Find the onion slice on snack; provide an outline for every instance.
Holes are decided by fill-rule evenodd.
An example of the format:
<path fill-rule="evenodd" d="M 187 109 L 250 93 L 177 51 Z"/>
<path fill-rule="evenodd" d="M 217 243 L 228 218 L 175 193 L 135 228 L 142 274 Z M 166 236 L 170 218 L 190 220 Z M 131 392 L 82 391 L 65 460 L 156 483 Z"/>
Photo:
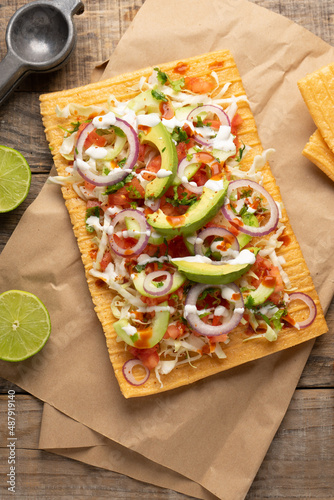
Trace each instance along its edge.
<path fill-rule="evenodd" d="M 245 179 L 239 179 L 241 180 L 232 181 L 229 185 L 224 204 L 222 208 L 222 212 L 226 219 L 230 221 L 237 219 L 243 223 L 237 228 L 244 233 L 253 236 L 262 236 L 268 234 L 276 228 L 279 218 L 279 211 L 276 203 L 270 194 L 259 184 L 253 181 Z M 262 226 L 257 227 L 248 225 L 243 222 L 240 216 L 236 215 L 231 208 L 230 196 L 231 197 L 233 191 L 241 188 L 251 188 L 252 190 L 257 192 L 267 200 L 268 208 L 270 213 L 269 220 Z"/>
<path fill-rule="evenodd" d="M 209 113 L 213 114 L 217 116 L 219 120 L 221 125 L 231 126 L 230 120 L 228 116 L 223 109 L 215 105 L 209 104 L 199 106 L 192 110 L 188 115 L 187 120 L 192 121 L 201 113 Z M 214 138 L 206 138 L 199 134 L 195 134 L 194 139 L 199 143 L 205 146 L 209 146 L 212 145 Z"/>
<path fill-rule="evenodd" d="M 309 308 L 309 317 L 304 320 L 300 322 L 296 322 L 294 326 L 299 329 L 305 328 L 311 325 L 315 319 L 316 318 L 317 310 L 316 306 L 312 298 L 308 295 L 301 292 L 296 292 L 289 294 L 289 303 L 295 300 L 299 300 L 305 303 Z"/>
<path fill-rule="evenodd" d="M 150 227 L 146 221 L 145 215 L 140 211 L 133 209 L 125 209 L 115 215 L 112 221 L 113 233 L 108 235 L 109 244 L 113 251 L 118 255 L 126 258 L 141 253 L 147 245 L 150 234 Z M 117 225 L 123 222 L 125 223 L 125 218 L 131 218 L 136 221 L 139 227 L 139 231 L 134 234 L 132 232 L 125 229 L 120 231 L 120 238 L 136 237 L 136 243 L 131 247 L 123 248 L 115 241 L 114 234 L 118 236 Z"/>
<path fill-rule="evenodd" d="M 122 371 L 125 378 L 130 384 L 135 386 L 139 386 L 145 383 L 148 379 L 150 375 L 150 372 L 148 368 L 138 359 L 131 359 L 127 361 L 126 361 L 123 366 Z M 145 372 L 144 376 L 140 379 L 139 380 L 134 376 L 133 372 L 133 368 L 138 365 L 140 365 L 145 371 Z"/>
<path fill-rule="evenodd" d="M 203 246 L 205 239 L 211 236 L 216 238 L 220 238 L 227 241 L 230 245 L 228 249 L 239 251 L 240 247 L 239 243 L 237 239 L 231 232 L 226 229 L 222 227 L 216 226 L 212 226 L 202 230 L 197 236 L 196 241 L 194 246 L 195 254 L 201 255 L 205 255 L 203 250 Z M 221 264 L 222 260 L 218 261 L 213 261 L 213 263 Z"/>
<path fill-rule="evenodd" d="M 159 297 L 168 294 L 168 293 L 172 286 L 173 280 L 171 273 L 165 270 L 159 270 L 150 273 L 146 276 L 143 283 L 143 287 L 146 293 L 148 293 L 153 296 Z M 157 285 L 159 282 L 159 288 Z"/>
<path fill-rule="evenodd" d="M 243 317 L 244 309 L 244 304 L 241 292 L 239 288 L 233 283 L 226 285 L 217 285 L 199 284 L 192 287 L 188 293 L 185 305 L 185 312 L 184 314 L 191 328 L 195 330 L 200 334 L 206 336 L 218 336 L 223 334 L 227 334 L 237 326 Z M 190 310 L 197 306 L 196 305 L 198 299 L 201 293 L 208 288 L 220 288 L 223 299 L 227 300 L 232 307 L 227 318 L 224 317 L 223 324 L 215 326 L 203 322 L 199 316 L 198 312 L 193 312 Z M 186 312 L 188 308 L 191 312 Z"/>
<path fill-rule="evenodd" d="M 128 156 L 122 168 L 118 167 L 116 168 L 107 175 L 101 175 L 96 171 L 95 173 L 90 169 L 88 164 L 83 160 L 84 152 L 84 145 L 88 135 L 97 129 L 96 128 L 91 121 L 82 129 L 77 138 L 74 157 L 74 164 L 78 172 L 83 178 L 86 181 L 96 186 L 104 186 L 113 185 L 123 180 L 133 169 L 137 161 L 139 152 L 139 142 L 137 134 L 131 125 L 119 118 L 115 118 L 115 121 L 114 125 L 123 131 L 126 136 L 128 144 Z"/>

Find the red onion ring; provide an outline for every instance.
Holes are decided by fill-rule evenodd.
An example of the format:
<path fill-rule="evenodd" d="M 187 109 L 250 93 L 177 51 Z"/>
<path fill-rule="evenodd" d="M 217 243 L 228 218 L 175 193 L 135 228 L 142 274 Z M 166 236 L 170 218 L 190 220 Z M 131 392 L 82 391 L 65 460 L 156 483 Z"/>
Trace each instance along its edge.
<path fill-rule="evenodd" d="M 137 134 L 131 125 L 119 118 L 116 118 L 114 125 L 121 129 L 126 135 L 129 146 L 129 154 L 122 168 L 117 168 L 107 176 L 103 176 L 88 170 L 80 168 L 77 163 L 83 160 L 84 144 L 89 134 L 96 129 L 92 122 L 87 124 L 78 135 L 76 145 L 74 157 L 74 163 L 76 166 L 78 173 L 82 176 L 84 180 L 96 186 L 104 186 L 113 185 L 123 180 L 133 169 L 137 161 L 139 152 L 139 142 Z"/>
<path fill-rule="evenodd" d="M 150 273 L 146 276 L 143 283 L 143 287 L 146 293 L 148 293 L 153 296 L 157 297 L 167 295 L 172 286 L 173 280 L 172 274 L 170 272 L 162 270 L 158 270 Z M 166 278 L 161 280 L 163 282 L 163 286 L 157 288 L 153 283 L 156 278 L 162 278 L 166 275 Z"/>
<path fill-rule="evenodd" d="M 123 221 L 126 216 L 135 220 L 139 226 L 139 232 L 144 234 L 140 234 L 137 243 L 133 247 L 125 249 L 121 248 L 114 240 L 114 234 L 109 234 L 108 237 L 109 243 L 114 252 L 118 255 L 125 257 L 130 257 L 138 254 L 142 252 L 146 246 L 148 242 L 150 231 L 150 227 L 146 221 L 145 215 L 141 212 L 134 209 L 127 209 L 122 211 L 115 215 L 113 219 L 112 224 L 114 228 L 114 233 L 116 232 L 115 229 L 117 224 Z"/>
<path fill-rule="evenodd" d="M 193 186 L 190 181 L 186 182 L 182 182 L 182 178 L 184 175 L 185 169 L 190 165 L 196 163 L 209 163 L 216 160 L 210 153 L 200 152 L 199 153 L 193 154 L 191 160 L 188 160 L 187 157 L 181 160 L 178 166 L 177 176 L 180 178 L 182 184 L 187 190 L 196 194 L 202 194 L 204 186 L 196 186 L 198 185 Z"/>
<path fill-rule="evenodd" d="M 203 112 L 210 113 L 210 112 L 216 115 L 220 121 L 221 125 L 226 125 L 231 126 L 230 120 L 228 116 L 223 109 L 215 105 L 208 104 L 206 105 L 198 106 L 189 113 L 187 120 L 193 121 L 195 117 Z M 194 134 L 194 139 L 199 143 L 205 146 L 210 146 L 214 139 L 206 139 L 198 134 Z"/>
<path fill-rule="evenodd" d="M 230 206 L 230 197 L 233 190 L 244 187 L 249 187 L 263 195 L 266 199 L 268 203 L 270 211 L 270 217 L 265 226 L 255 227 L 244 224 L 238 227 L 239 230 L 244 233 L 253 236 L 262 236 L 268 234 L 276 228 L 279 218 L 279 211 L 276 203 L 270 194 L 259 184 L 250 180 L 243 179 L 230 182 L 222 210 L 223 214 L 227 220 L 232 221 L 236 218 L 242 220 L 232 210 Z"/>
<path fill-rule="evenodd" d="M 199 284 L 192 287 L 188 293 L 185 304 L 188 305 L 196 306 L 199 295 L 207 288 L 219 288 L 222 292 L 226 289 L 232 289 L 234 293 L 239 297 L 235 300 L 229 300 L 229 302 L 234 304 L 235 306 L 234 310 L 238 309 L 237 312 L 233 312 L 232 316 L 225 322 L 221 325 L 214 326 L 207 324 L 202 321 L 197 313 L 192 312 L 188 314 L 186 318 L 191 328 L 198 332 L 200 334 L 206 336 L 216 336 L 228 333 L 236 327 L 242 319 L 244 311 L 244 303 L 240 289 L 233 283 L 226 285 L 217 285 Z"/>
<path fill-rule="evenodd" d="M 148 368 L 138 359 L 131 359 L 127 361 L 126 361 L 123 366 L 122 371 L 125 378 L 130 384 L 135 386 L 139 386 L 145 383 L 148 379 L 150 375 L 150 372 Z M 137 380 L 134 376 L 133 373 L 133 369 L 135 365 L 140 365 L 144 368 L 145 372 L 145 376 L 141 380 Z"/>
<path fill-rule="evenodd" d="M 289 302 L 295 300 L 300 300 L 304 302 L 309 308 L 309 316 L 304 321 L 300 322 L 296 322 L 294 326 L 299 329 L 300 328 L 305 328 L 311 325 L 315 319 L 317 314 L 317 308 L 312 298 L 306 294 L 305 294 L 301 292 L 295 292 L 290 294 L 289 295 Z M 283 318 L 284 320 L 284 315 Z"/>
<path fill-rule="evenodd" d="M 212 226 L 204 229 L 196 237 L 204 241 L 203 242 L 195 243 L 194 248 L 195 254 L 204 255 L 202 246 L 205 240 L 207 238 L 210 236 L 220 237 L 224 239 L 224 238 L 228 238 L 228 240 L 231 244 L 230 248 L 239 252 L 240 251 L 240 247 L 239 243 L 237 239 L 231 232 L 224 228 L 216 226 Z M 213 261 L 214 264 L 221 264 L 222 260 L 218 261 Z"/>

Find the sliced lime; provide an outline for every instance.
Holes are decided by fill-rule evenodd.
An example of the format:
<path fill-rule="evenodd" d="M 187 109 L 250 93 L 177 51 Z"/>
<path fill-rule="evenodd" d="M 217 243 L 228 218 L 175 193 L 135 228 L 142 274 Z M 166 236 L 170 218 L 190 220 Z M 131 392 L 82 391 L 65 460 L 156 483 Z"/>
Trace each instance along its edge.
<path fill-rule="evenodd" d="M 31 170 L 26 160 L 21 153 L 8 147 L 0 145 L 0 213 L 7 212 L 14 209 L 22 203 L 29 192 L 31 180 Z"/>
<path fill-rule="evenodd" d="M 50 316 L 45 306 L 38 297 L 28 292 L 17 290 L 10 290 L 0 294 L 0 359 L 7 361 L 21 361 L 30 357 L 42 349 L 49 337 L 51 328 Z"/>

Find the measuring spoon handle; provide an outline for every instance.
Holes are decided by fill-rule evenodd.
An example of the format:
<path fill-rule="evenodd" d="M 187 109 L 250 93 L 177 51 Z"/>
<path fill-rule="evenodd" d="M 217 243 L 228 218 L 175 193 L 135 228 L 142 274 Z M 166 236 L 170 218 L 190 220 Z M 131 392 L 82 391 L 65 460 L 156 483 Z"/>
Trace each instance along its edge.
<path fill-rule="evenodd" d="M 54 5 L 61 9 L 65 14 L 69 15 L 80 14 L 84 12 L 84 5 L 82 1 L 80 0 L 56 0 L 52 2 L 52 5 Z"/>
<path fill-rule="evenodd" d="M 12 53 L 8 52 L 4 58 L 0 63 L 0 106 L 11 92 L 15 89 L 27 72 L 27 69 L 23 63 L 16 57 Z"/>

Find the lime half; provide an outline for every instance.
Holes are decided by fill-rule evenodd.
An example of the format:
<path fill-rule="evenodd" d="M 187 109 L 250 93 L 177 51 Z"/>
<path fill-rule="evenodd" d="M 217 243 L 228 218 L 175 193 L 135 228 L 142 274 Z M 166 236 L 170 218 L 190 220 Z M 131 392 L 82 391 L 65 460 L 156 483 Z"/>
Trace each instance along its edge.
<path fill-rule="evenodd" d="M 51 328 L 50 316 L 45 306 L 38 297 L 28 292 L 17 290 L 10 290 L 0 294 L 0 359 L 13 362 L 21 361 L 30 357 L 42 349 L 49 337 Z"/>
<path fill-rule="evenodd" d="M 14 209 L 22 203 L 29 192 L 31 180 L 31 170 L 25 158 L 16 150 L 0 145 L 0 213 L 7 212 Z"/>

